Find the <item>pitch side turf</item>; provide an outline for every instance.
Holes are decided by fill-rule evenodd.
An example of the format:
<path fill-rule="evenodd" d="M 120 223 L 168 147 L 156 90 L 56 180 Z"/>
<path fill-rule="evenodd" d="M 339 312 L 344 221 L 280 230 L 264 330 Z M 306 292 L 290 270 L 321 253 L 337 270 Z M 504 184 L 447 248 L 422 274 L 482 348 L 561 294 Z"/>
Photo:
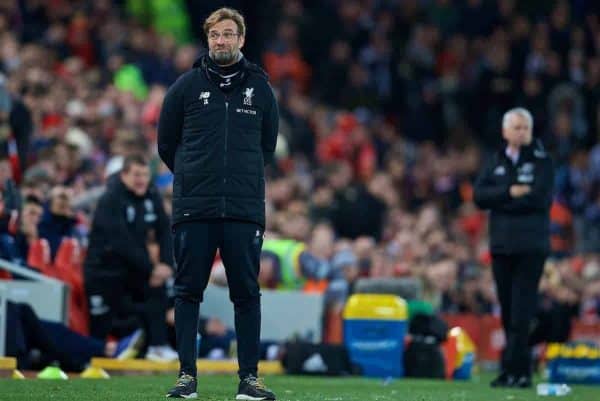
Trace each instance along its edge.
<path fill-rule="evenodd" d="M 404 379 L 385 383 L 381 380 L 358 378 L 320 378 L 289 376 L 274 376 L 266 377 L 266 384 L 278 395 L 278 400 L 287 401 L 361 401 L 369 400 L 378 401 L 500 401 L 551 400 L 557 397 L 537 397 L 534 389 L 522 390 L 497 390 L 488 388 L 488 375 L 480 379 L 476 378 L 470 382 L 447 382 L 441 381 Z M 68 381 L 44 381 L 32 379 L 18 381 L 0 378 L 0 400 L 33 400 L 70 401 L 74 400 L 89 401 L 139 401 L 161 400 L 169 387 L 174 383 L 174 376 L 163 375 L 157 376 L 113 377 L 108 380 L 94 380 L 72 379 Z M 236 377 L 229 375 L 212 375 L 200 377 L 199 400 L 221 401 L 234 399 L 237 383 Z M 557 398 L 561 400 L 596 401 L 600 400 L 600 386 L 574 386 L 571 395 Z"/>

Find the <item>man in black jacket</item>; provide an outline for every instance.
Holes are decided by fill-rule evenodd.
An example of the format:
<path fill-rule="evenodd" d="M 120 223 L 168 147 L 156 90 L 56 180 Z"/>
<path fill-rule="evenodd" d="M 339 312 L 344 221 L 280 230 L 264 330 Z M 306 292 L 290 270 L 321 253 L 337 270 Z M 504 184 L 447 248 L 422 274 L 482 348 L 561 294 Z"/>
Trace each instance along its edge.
<path fill-rule="evenodd" d="M 38 226 L 40 237 L 47 239 L 50 247 L 51 257 L 53 261 L 64 237 L 72 237 L 76 235 L 75 229 L 77 224 L 77 219 L 73 212 L 71 204 L 72 192 L 68 187 L 60 186 L 55 186 L 50 193 L 50 198 Z"/>
<path fill-rule="evenodd" d="M 8 90 L 6 83 L 6 78 L 0 73 L 0 155 L 4 155 L 10 158 L 12 173 L 12 178 L 19 184 L 22 173 L 27 167 L 29 143 L 33 129 L 33 124 L 30 111 L 24 103 L 19 99 L 12 96 Z"/>
<path fill-rule="evenodd" d="M 193 69 L 180 77 L 168 91 L 162 107 L 158 131 L 158 150 L 162 159 L 174 174 L 173 202 L 174 246 L 176 264 L 175 285 L 175 313 L 177 345 L 181 365 L 177 384 L 166 396 L 178 398 L 196 398 L 196 338 L 200 303 L 207 284 L 217 247 L 225 265 L 231 300 L 234 304 L 240 381 L 236 399 L 269 400 L 276 398 L 257 378 L 261 319 L 258 274 L 265 222 L 265 189 L 264 166 L 273 158 L 278 130 L 278 107 L 266 75 L 260 68 L 246 60 L 240 51 L 245 39 L 245 22 L 239 11 L 222 7 L 205 20 L 204 29 L 208 39 L 209 53 L 198 60 Z"/>
<path fill-rule="evenodd" d="M 479 207 L 491 210 L 489 226 L 490 245 L 493 261 L 493 271 L 502 312 L 502 322 L 506 336 L 506 346 L 502 355 L 500 375 L 490 384 L 494 387 L 517 387 L 526 388 L 531 386 L 531 358 L 528 338 L 537 303 L 538 285 L 549 249 L 549 210 L 551 205 L 554 173 L 551 160 L 539 142 L 532 142 L 533 121 L 530 112 L 521 108 L 508 110 L 503 119 L 503 136 L 508 144 L 490 159 L 475 184 L 474 193 L 475 202 Z"/>
<path fill-rule="evenodd" d="M 90 317 L 90 335 L 103 340 L 110 333 L 116 318 L 133 313 L 139 315 L 148 333 L 148 351 L 146 357 L 153 360 L 172 360 L 178 357 L 168 345 L 165 318 L 167 299 L 164 283 L 172 274 L 172 244 L 169 219 L 165 213 L 160 195 L 154 188 L 149 186 L 150 174 L 146 161 L 141 156 L 129 156 L 124 160 L 122 170 L 109 178 L 106 191 L 97 204 L 90 235 L 88 251 L 84 265 L 84 278 Z M 160 250 L 159 261 L 152 261 L 148 246 L 153 243 L 158 243 Z M 135 305 L 130 310 L 123 310 L 125 305 Z"/>

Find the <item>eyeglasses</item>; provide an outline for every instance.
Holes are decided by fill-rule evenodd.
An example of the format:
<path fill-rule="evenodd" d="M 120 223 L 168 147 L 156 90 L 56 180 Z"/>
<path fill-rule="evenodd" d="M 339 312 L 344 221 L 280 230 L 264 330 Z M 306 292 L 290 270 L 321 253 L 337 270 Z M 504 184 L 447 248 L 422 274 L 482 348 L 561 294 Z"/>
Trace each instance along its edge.
<path fill-rule="evenodd" d="M 214 41 L 218 40 L 221 36 L 224 40 L 228 41 L 232 40 L 235 37 L 239 36 L 239 33 L 235 33 L 230 31 L 226 31 L 222 33 L 211 31 L 213 32 L 209 32 L 208 37 L 209 40 Z"/>

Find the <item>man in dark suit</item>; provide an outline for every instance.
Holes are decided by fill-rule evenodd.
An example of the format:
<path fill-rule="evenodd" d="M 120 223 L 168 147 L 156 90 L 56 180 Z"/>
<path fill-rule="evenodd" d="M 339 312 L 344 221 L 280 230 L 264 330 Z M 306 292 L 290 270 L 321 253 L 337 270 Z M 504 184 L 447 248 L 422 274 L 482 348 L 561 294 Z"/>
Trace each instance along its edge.
<path fill-rule="evenodd" d="M 552 161 L 539 142 L 532 140 L 533 118 L 526 109 L 514 108 L 505 113 L 503 120 L 503 136 L 507 144 L 490 158 L 476 182 L 474 192 L 475 203 L 481 208 L 490 210 L 489 232 L 495 282 L 502 311 L 502 322 L 506 336 L 506 346 L 502 355 L 500 375 L 490 384 L 494 387 L 513 387 L 526 388 L 531 387 L 531 352 L 528 339 L 537 303 L 539 282 L 549 250 L 549 211 L 552 199 L 553 175 Z"/>

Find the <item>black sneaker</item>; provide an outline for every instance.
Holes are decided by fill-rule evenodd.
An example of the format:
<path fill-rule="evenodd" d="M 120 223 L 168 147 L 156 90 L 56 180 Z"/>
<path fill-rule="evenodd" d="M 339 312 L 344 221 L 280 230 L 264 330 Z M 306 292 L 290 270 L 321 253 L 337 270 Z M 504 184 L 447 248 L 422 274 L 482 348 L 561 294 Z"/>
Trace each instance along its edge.
<path fill-rule="evenodd" d="M 511 387 L 515 384 L 515 380 L 514 376 L 509 374 L 505 372 L 502 372 L 499 376 L 494 379 L 490 384 L 491 387 Z"/>
<path fill-rule="evenodd" d="M 236 396 L 236 400 L 249 400 L 253 401 L 268 400 L 276 400 L 275 394 L 268 389 L 264 384 L 262 380 L 252 375 L 246 377 L 240 381 L 238 389 L 238 393 Z"/>
<path fill-rule="evenodd" d="M 193 399 L 197 398 L 197 381 L 195 377 L 186 374 L 182 374 L 178 378 L 174 387 L 167 393 L 166 398 L 178 398 Z"/>
<path fill-rule="evenodd" d="M 532 381 L 530 376 L 524 375 L 519 377 L 515 380 L 515 381 L 512 387 L 521 388 L 531 388 L 532 386 Z"/>

